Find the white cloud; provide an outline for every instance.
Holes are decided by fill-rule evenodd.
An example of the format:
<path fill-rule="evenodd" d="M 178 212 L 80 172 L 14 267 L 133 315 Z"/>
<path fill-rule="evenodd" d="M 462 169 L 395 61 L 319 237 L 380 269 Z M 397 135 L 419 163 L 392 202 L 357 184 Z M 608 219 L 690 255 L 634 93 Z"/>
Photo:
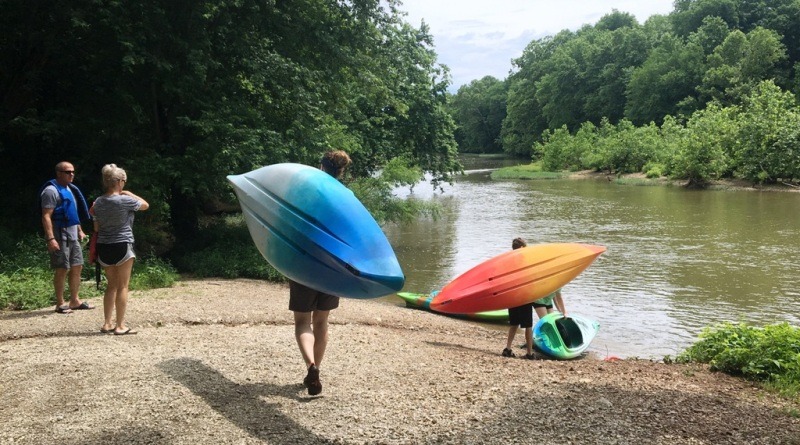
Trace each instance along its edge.
<path fill-rule="evenodd" d="M 404 0 L 400 9 L 408 13 L 407 22 L 418 27 L 423 20 L 430 28 L 439 61 L 450 68 L 453 81 L 453 90 L 466 83 L 490 75 L 503 80 L 511 68 L 511 60 L 520 56 L 523 50 L 531 41 L 555 34 L 564 29 L 575 30 L 586 24 L 594 24 L 603 16 L 615 9 L 633 14 L 641 24 L 653 14 L 668 14 L 672 9 L 672 0 L 563 0 L 558 2 L 537 0 L 462 0 L 458 1 L 424 0 Z"/>

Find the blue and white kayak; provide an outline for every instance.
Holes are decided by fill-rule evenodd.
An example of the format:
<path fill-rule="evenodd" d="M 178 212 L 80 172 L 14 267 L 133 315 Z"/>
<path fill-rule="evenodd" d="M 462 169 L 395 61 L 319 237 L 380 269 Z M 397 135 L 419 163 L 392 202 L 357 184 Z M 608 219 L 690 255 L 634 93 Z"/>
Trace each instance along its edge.
<path fill-rule="evenodd" d="M 228 176 L 228 180 L 233 184 L 252 238 L 263 257 L 276 269 L 290 279 L 314 289 L 337 296 L 351 298 L 373 298 L 395 293 L 403 288 L 404 276 L 395 254 L 380 226 L 353 193 L 336 179 L 321 170 L 300 164 L 284 163 L 267 166 L 244 174 Z"/>

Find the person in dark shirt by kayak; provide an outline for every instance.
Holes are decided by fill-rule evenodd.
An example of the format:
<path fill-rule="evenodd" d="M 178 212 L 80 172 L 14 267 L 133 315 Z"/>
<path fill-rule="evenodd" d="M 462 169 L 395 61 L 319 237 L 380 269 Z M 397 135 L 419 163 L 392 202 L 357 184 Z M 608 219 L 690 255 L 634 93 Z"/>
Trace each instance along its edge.
<path fill-rule="evenodd" d="M 526 303 L 526 304 L 508 309 L 509 315 L 509 327 L 506 346 L 502 352 L 502 357 L 516 357 L 511 348 L 515 336 L 519 327 L 524 329 L 526 343 L 526 353 L 522 358 L 529 359 L 535 359 L 533 352 L 533 341 L 532 337 L 533 317 L 533 303 Z M 528 246 L 526 241 L 522 238 L 515 238 L 512 242 L 512 249 L 517 249 Z"/>
<path fill-rule="evenodd" d="M 522 358 L 529 359 L 535 359 L 533 352 L 533 340 L 532 336 L 533 320 L 532 312 L 535 310 L 539 319 L 554 311 L 554 302 L 556 307 L 566 318 L 566 311 L 563 300 L 561 289 L 559 289 L 553 293 L 531 303 L 508 309 L 509 315 L 509 328 L 506 346 L 502 352 L 502 356 L 507 357 L 514 357 L 515 355 L 511 348 L 518 327 L 525 328 L 526 349 L 526 353 Z M 515 249 L 526 247 L 528 243 L 522 238 L 515 238 L 512 242 L 512 248 Z"/>

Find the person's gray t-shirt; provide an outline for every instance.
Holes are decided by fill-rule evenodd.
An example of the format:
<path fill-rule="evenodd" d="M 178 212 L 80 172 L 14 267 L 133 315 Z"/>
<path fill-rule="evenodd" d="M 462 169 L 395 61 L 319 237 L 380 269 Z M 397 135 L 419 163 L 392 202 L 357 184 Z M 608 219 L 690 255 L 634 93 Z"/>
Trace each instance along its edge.
<path fill-rule="evenodd" d="M 61 202 L 61 198 L 57 189 L 52 184 L 45 187 L 40 195 L 41 203 L 41 207 L 44 209 L 55 209 Z M 78 225 L 69 226 L 60 230 L 57 221 L 53 221 L 51 216 L 51 220 L 53 224 L 54 237 L 63 240 L 78 240 Z M 66 192 L 72 194 L 71 190 L 67 188 Z"/>
<path fill-rule="evenodd" d="M 102 244 L 123 243 L 121 242 L 133 243 L 134 239 L 132 229 L 134 218 L 134 212 L 140 209 L 141 203 L 136 199 L 127 195 L 103 195 L 95 200 L 94 205 L 94 215 L 99 227 L 97 242 Z"/>

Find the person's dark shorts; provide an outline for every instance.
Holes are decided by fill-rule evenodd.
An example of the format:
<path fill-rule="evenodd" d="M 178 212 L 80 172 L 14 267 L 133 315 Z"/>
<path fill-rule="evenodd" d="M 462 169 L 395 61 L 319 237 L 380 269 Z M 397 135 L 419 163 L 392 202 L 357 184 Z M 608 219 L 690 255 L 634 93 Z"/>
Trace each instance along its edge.
<path fill-rule="evenodd" d="M 532 307 L 535 308 L 542 308 L 551 309 L 554 307 L 553 304 L 546 304 L 532 303 Z"/>
<path fill-rule="evenodd" d="M 289 310 L 296 312 L 311 312 L 316 310 L 327 311 L 337 308 L 339 305 L 339 297 L 331 295 L 315 290 L 303 285 L 290 280 L 290 291 Z"/>
<path fill-rule="evenodd" d="M 100 265 L 106 267 L 113 266 L 117 266 L 134 257 L 133 247 L 131 243 L 124 242 L 122 243 L 114 243 L 104 244 L 98 243 L 96 246 L 98 261 Z"/>
<path fill-rule="evenodd" d="M 79 241 L 75 240 L 61 240 L 59 243 L 60 249 L 50 253 L 50 265 L 52 269 L 70 269 L 76 266 L 82 266 L 84 262 L 82 247 Z"/>
<path fill-rule="evenodd" d="M 529 303 L 524 305 L 508 309 L 509 315 L 509 324 L 512 326 L 518 326 L 524 328 L 529 328 L 533 326 L 533 303 Z"/>

